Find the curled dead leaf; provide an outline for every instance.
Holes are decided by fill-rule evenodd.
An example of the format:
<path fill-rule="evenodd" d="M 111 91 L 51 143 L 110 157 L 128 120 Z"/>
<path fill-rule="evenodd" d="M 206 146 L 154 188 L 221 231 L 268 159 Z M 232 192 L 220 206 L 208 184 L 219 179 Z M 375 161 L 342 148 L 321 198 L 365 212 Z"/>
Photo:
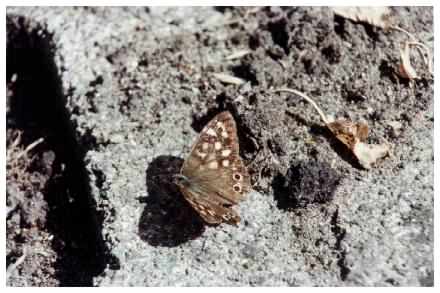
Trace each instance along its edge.
<path fill-rule="evenodd" d="M 353 150 L 355 144 L 360 141 L 364 141 L 367 138 L 369 129 L 367 124 L 363 123 L 354 123 L 350 121 L 341 119 L 327 124 L 327 126 L 334 135 L 343 143 L 350 149 Z"/>
<path fill-rule="evenodd" d="M 417 73 L 413 67 L 410 62 L 410 51 L 409 44 L 410 43 L 406 42 L 404 48 L 400 50 L 400 62 L 397 73 L 403 78 L 410 79 L 417 79 L 418 77 Z"/>
<path fill-rule="evenodd" d="M 351 121 L 340 119 L 326 125 L 339 141 L 340 141 L 350 149 L 358 160 L 362 167 L 369 169 L 380 159 L 386 156 L 389 151 L 389 146 L 385 144 L 376 145 L 364 143 L 368 136 L 368 125 L 364 123 L 355 123 Z"/>
<path fill-rule="evenodd" d="M 390 16 L 392 11 L 388 8 L 390 7 L 380 6 L 363 7 L 347 6 L 337 6 L 331 8 L 335 14 L 340 16 L 351 20 L 357 22 L 364 22 L 369 24 L 375 26 L 385 29 L 389 28 L 391 24 L 391 20 Z"/>
<path fill-rule="evenodd" d="M 408 41 L 406 45 L 410 46 L 415 46 L 418 51 L 422 57 L 424 62 L 427 67 L 428 71 L 432 76 L 433 74 L 433 66 L 431 50 L 428 47 L 428 46 L 421 42 L 418 42 L 416 37 L 413 34 L 402 28 L 397 26 L 391 26 L 390 28 L 397 31 L 401 32 L 405 34 L 409 37 L 410 41 Z"/>
<path fill-rule="evenodd" d="M 362 167 L 369 169 L 380 159 L 386 156 L 390 152 L 390 147 L 385 144 L 379 144 L 377 145 L 364 143 L 368 136 L 369 129 L 367 124 L 363 123 L 355 123 L 351 121 L 343 119 L 339 119 L 332 122 L 323 112 L 311 98 L 300 92 L 292 89 L 284 88 L 275 90 L 275 92 L 286 92 L 295 94 L 300 96 L 313 105 L 313 106 L 318 112 L 327 127 L 337 139 L 343 143 L 356 157 Z"/>
<path fill-rule="evenodd" d="M 400 63 L 397 72 L 400 77 L 405 78 L 410 80 L 420 78 L 413 66 L 411 65 L 410 58 L 410 48 L 411 46 L 416 48 L 421 56 L 428 72 L 432 75 L 433 74 L 432 65 L 432 59 L 429 48 L 422 43 L 413 41 L 411 42 L 405 42 L 403 49 L 400 49 Z"/>
<path fill-rule="evenodd" d="M 353 152 L 356 157 L 361 165 L 366 169 L 370 169 L 378 160 L 388 155 L 390 150 L 389 145 L 385 144 L 370 144 L 359 142 L 354 145 Z"/>

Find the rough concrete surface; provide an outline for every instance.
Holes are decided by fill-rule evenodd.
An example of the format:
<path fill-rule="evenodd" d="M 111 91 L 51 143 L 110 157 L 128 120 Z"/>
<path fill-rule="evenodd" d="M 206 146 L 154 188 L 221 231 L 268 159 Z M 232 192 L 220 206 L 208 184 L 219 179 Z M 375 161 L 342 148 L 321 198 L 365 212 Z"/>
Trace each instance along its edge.
<path fill-rule="evenodd" d="M 47 204 L 47 219 L 33 227 L 48 237 L 30 240 L 34 236 L 8 237 L 7 264 L 11 266 L 23 260 L 8 271 L 7 284 L 11 286 L 78 285 L 117 286 L 433 286 L 433 79 L 426 74 L 420 79 L 408 82 L 394 73 L 399 61 L 399 47 L 409 37 L 398 31 L 388 31 L 335 16 L 329 8 L 287 7 L 245 8 L 179 7 L 105 8 L 7 7 L 7 80 L 15 79 L 8 102 L 8 128 L 20 129 L 30 136 L 28 143 L 41 136 L 46 138 L 40 149 L 35 149 L 37 159 L 51 151 L 56 157 L 47 163 L 53 170 L 50 176 L 41 191 Z M 254 189 L 237 208 L 242 219 L 238 228 L 224 224 L 216 226 L 205 225 L 170 181 L 172 174 L 178 171 L 198 133 L 211 118 L 222 110 L 230 110 L 237 123 L 242 157 L 250 171 Z M 297 89 L 313 97 L 326 113 L 368 123 L 371 143 L 389 142 L 393 152 L 370 170 L 363 170 L 340 143 L 326 130 L 314 109 L 296 96 L 270 92 L 281 85 Z M 392 8 L 395 24 L 413 33 L 433 50 L 433 11 L 431 7 Z M 8 227 L 17 227 L 16 236 L 25 234 L 16 217 L 25 217 L 18 204 L 7 217 Z M 226 73 L 246 80 L 244 85 L 225 84 L 213 77 L 213 73 Z M 235 60 L 224 59 L 238 50 L 249 50 L 250 54 Z M 8 183 L 8 201 L 21 196 Z M 422 72 L 422 59 L 414 53 L 412 61 Z M 20 260 L 21 248 L 26 245 L 26 257 Z"/>

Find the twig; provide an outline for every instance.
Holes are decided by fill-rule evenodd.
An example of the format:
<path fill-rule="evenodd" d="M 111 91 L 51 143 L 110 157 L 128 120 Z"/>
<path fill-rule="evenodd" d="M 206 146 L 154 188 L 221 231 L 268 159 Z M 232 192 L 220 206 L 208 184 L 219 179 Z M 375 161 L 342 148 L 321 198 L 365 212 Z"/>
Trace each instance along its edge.
<path fill-rule="evenodd" d="M 26 147 L 25 150 L 24 150 L 17 155 L 16 159 L 18 159 L 22 157 L 22 156 L 26 154 L 35 147 L 39 144 L 43 142 L 44 140 L 44 138 L 39 138 L 39 139 L 35 141 Z"/>
<path fill-rule="evenodd" d="M 413 40 L 415 41 L 417 40 L 415 36 L 404 29 L 397 26 L 391 26 L 390 28 L 404 33 L 408 36 Z"/>
<path fill-rule="evenodd" d="M 312 99 L 301 92 L 298 91 L 293 89 L 285 88 L 282 88 L 274 90 L 274 92 L 286 92 L 294 94 L 299 96 L 303 98 L 313 106 L 317 111 L 326 125 L 328 125 L 330 122 L 326 115 L 324 113 L 319 107 L 316 103 L 316 102 L 312 100 Z"/>
<path fill-rule="evenodd" d="M 424 44 L 420 42 L 408 42 L 408 45 L 411 45 L 416 47 L 424 60 L 425 63 L 428 67 L 429 73 L 432 74 L 433 74 L 432 67 L 432 60 L 429 48 Z M 421 48 L 424 49 L 426 56 L 422 53 Z"/>
<path fill-rule="evenodd" d="M 23 247 L 23 252 L 22 256 L 20 256 L 16 262 L 12 264 L 7 268 L 6 274 L 6 278 L 7 280 L 16 269 L 17 267 L 23 263 L 27 255 L 26 247 Z"/>
<path fill-rule="evenodd" d="M 21 132 L 18 132 L 15 139 L 14 140 L 7 149 L 8 149 L 7 152 L 6 158 L 7 156 L 7 162 L 10 162 L 12 152 L 13 154 L 16 148 L 17 148 L 20 143 L 21 139 Z"/>

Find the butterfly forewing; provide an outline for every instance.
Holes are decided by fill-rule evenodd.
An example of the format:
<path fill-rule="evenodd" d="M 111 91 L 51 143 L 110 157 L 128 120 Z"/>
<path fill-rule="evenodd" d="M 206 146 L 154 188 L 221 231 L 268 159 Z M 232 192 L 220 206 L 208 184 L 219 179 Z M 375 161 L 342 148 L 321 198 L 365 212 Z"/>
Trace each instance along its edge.
<path fill-rule="evenodd" d="M 212 222 L 214 217 L 218 222 L 232 222 L 239 221 L 239 216 L 229 207 L 243 199 L 246 194 L 250 189 L 250 181 L 248 173 L 239 155 L 239 149 L 237 133 L 235 122 L 232 116 L 229 112 L 222 112 L 212 119 L 201 132 L 191 151 L 190 155 L 184 163 L 181 172 L 189 181 L 189 185 L 181 188 L 185 197 L 202 216 L 208 223 Z M 207 210 L 208 217 L 200 212 L 200 206 Z M 210 216 L 211 212 L 215 216 Z M 234 219 L 230 221 L 227 219 Z"/>
<path fill-rule="evenodd" d="M 229 112 L 222 112 L 213 118 L 201 131 L 196 141 L 193 145 L 189 156 L 182 167 L 182 174 L 187 175 L 184 173 L 193 173 L 198 171 L 206 166 L 208 162 L 215 160 L 216 151 L 220 151 L 227 146 L 231 151 L 231 156 L 233 151 L 238 154 L 239 147 L 237 138 L 235 122 L 232 116 Z"/>

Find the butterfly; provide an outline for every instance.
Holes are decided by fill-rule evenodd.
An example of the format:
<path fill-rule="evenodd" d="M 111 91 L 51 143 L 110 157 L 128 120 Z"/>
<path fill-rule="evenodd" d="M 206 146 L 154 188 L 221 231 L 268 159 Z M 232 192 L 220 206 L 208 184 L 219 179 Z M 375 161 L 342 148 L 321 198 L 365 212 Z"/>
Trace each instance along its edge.
<path fill-rule="evenodd" d="M 247 169 L 239 155 L 239 148 L 236 124 L 233 117 L 230 112 L 225 111 L 218 114 L 203 128 L 192 148 L 190 154 L 184 162 L 179 175 L 175 175 L 174 182 L 179 188 L 184 197 L 198 213 L 204 221 L 210 224 L 219 224 L 224 222 L 233 225 L 237 225 L 240 221 L 240 216 L 231 207 L 244 199 L 246 195 L 251 189 L 250 178 Z"/>

